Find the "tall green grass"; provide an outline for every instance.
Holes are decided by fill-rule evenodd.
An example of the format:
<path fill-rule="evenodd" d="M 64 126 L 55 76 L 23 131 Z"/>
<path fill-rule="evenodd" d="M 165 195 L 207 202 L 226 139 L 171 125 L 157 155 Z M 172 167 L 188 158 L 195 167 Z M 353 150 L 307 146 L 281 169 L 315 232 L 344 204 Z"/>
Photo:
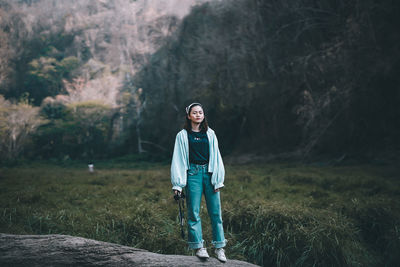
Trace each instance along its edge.
<path fill-rule="evenodd" d="M 265 266 L 397 266 L 400 262 L 398 254 L 400 250 L 400 182 L 397 168 L 388 166 L 361 166 L 321 167 L 291 164 L 260 164 L 256 165 L 226 166 L 226 185 L 221 194 L 225 232 L 228 243 L 226 249 L 229 258 L 244 260 Z M 30 163 L 0 169 L 0 232 L 19 234 L 66 234 L 142 248 L 159 253 L 193 255 L 181 238 L 177 220 L 178 208 L 172 197 L 168 164 L 158 163 L 131 163 L 123 160 L 119 162 L 105 162 L 95 165 L 95 173 L 88 173 L 87 166 L 76 162 L 72 164 Z M 211 241 L 211 228 L 204 201 L 202 211 L 204 237 L 209 248 Z"/>

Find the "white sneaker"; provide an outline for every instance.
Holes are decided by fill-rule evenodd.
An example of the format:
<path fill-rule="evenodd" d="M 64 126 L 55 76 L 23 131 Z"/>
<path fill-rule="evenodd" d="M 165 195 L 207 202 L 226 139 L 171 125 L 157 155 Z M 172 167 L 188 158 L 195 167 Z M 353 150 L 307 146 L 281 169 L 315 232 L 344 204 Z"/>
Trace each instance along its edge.
<path fill-rule="evenodd" d="M 207 252 L 206 248 L 199 248 L 196 252 L 196 256 L 200 258 L 205 259 L 209 258 L 209 256 Z"/>
<path fill-rule="evenodd" d="M 221 261 L 222 262 L 226 262 L 227 260 L 225 254 L 225 252 L 223 248 L 217 248 L 216 250 L 215 248 L 215 253 L 217 257 L 217 259 Z"/>

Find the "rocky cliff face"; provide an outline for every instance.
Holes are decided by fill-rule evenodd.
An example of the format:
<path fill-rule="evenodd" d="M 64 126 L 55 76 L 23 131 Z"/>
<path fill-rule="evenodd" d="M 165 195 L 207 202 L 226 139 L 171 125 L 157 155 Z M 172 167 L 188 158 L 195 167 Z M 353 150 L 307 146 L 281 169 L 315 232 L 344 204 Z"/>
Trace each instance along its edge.
<path fill-rule="evenodd" d="M 145 104 L 133 77 L 144 66 L 149 64 L 150 57 L 171 38 L 184 16 L 188 14 L 192 6 L 206 2 L 206 0 L 189 0 L 185 1 L 173 0 L 82 0 L 61 1 L 53 0 L 20 1 L 0 0 L 0 31 L 1 43 L 0 92 L 8 98 L 18 98 L 27 92 L 37 105 L 58 102 L 66 104 L 89 101 L 96 101 L 113 107 L 115 112 L 110 123 L 112 127 L 111 140 L 118 140 L 122 133 L 135 124 L 140 124 L 141 112 Z M 65 59 L 71 59 L 79 65 L 68 75 L 59 71 L 66 65 L 59 64 Z M 141 131 L 137 130 L 139 140 Z"/>
<path fill-rule="evenodd" d="M 109 140 L 121 140 L 122 132 L 129 146 L 138 146 L 138 152 L 144 151 L 140 146 L 142 142 L 155 148 L 154 152 L 171 151 L 171 143 L 184 115 L 182 107 L 194 101 L 205 103 L 210 125 L 217 125 L 215 129 L 221 136 L 221 149 L 229 148 L 229 152 L 271 154 L 292 152 L 305 158 L 319 153 L 340 156 L 351 154 L 363 157 L 366 144 L 370 147 L 369 158 L 382 148 L 396 154 L 398 145 L 397 108 L 399 100 L 397 67 L 399 35 L 395 34 L 400 6 L 394 2 L 376 4 L 372 1 L 324 1 L 298 0 L 293 4 L 256 0 L 189 0 L 185 1 L 173 0 L 74 0 L 68 1 L 46 0 L 0 0 L 0 93 L 7 98 L 18 99 L 29 94 L 38 106 L 45 99 L 65 104 L 95 100 L 112 107 L 115 112 L 111 116 Z M 159 113 L 168 124 L 158 122 Z"/>
<path fill-rule="evenodd" d="M 121 88 L 121 83 L 131 78 L 143 65 L 148 63 L 149 57 L 160 47 L 165 44 L 165 40 L 175 31 L 182 18 L 188 13 L 193 5 L 205 2 L 205 0 L 190 0 L 186 1 L 170 0 L 140 0 L 136 1 L 116 0 L 74 0 L 68 1 L 47 0 L 21 1 L 17 3 L 10 1 L 2 1 L 0 7 L 7 8 L 7 12 L 16 14 L 20 21 L 18 25 L 14 23 L 10 23 L 11 17 L 6 21 L 2 22 L 6 28 L 8 22 L 15 32 L 19 32 L 19 41 L 32 42 L 33 39 L 40 38 L 45 40 L 33 51 L 31 57 L 35 58 L 35 52 L 39 57 L 48 47 L 42 46 L 48 44 L 55 48 L 52 53 L 45 52 L 48 55 L 59 55 L 62 46 L 64 56 L 76 56 L 82 64 L 76 73 L 87 81 L 111 76 L 116 77 L 108 86 L 108 90 L 118 92 Z M 110 100 L 109 96 L 101 95 L 96 97 Z M 117 93 L 111 101 L 116 104 Z M 16 42 L 10 38 L 9 43 Z"/>

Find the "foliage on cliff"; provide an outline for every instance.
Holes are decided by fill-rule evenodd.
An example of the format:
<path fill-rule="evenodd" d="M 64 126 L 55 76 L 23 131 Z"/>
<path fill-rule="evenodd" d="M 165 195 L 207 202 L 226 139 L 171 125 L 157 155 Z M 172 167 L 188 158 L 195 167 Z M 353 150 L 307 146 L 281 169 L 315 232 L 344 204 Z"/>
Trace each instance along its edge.
<path fill-rule="evenodd" d="M 387 157 L 398 154 L 400 127 L 398 119 L 400 112 L 397 106 L 400 101 L 398 69 L 400 65 L 398 44 L 400 39 L 396 26 L 399 22 L 400 4 L 394 1 L 364 1 L 324 0 L 316 2 L 309 0 L 281 1 L 267 0 L 198 1 L 187 16 L 183 17 L 195 1 L 188 1 L 178 7 L 174 1 L 159 1 L 157 5 L 147 1 L 57 1 L 53 0 L 17 1 L 0 0 L 0 93 L 10 100 L 29 94 L 34 104 L 43 108 L 49 97 L 60 103 L 95 101 L 109 104 L 114 110 L 109 117 L 108 150 L 112 155 L 146 151 L 156 154 L 167 154 L 172 148 L 174 137 L 183 122 L 184 106 L 197 100 L 204 104 L 211 127 L 217 131 L 223 154 L 250 153 L 290 155 L 304 157 L 326 155 L 330 157 L 374 157 L 379 154 Z"/>
<path fill-rule="evenodd" d="M 305 157 L 314 154 L 342 155 L 347 154 L 360 155 L 377 151 L 394 151 L 399 149 L 399 108 L 400 98 L 398 69 L 400 62 L 398 46 L 400 36 L 396 31 L 399 18 L 400 5 L 392 1 L 337 1 L 325 0 L 316 2 L 307 0 L 287 1 L 236 0 L 212 2 L 194 8 L 180 26 L 177 35 L 173 38 L 153 56 L 151 61 L 138 76 L 146 95 L 147 107 L 146 120 L 148 132 L 155 136 L 163 136 L 162 143 L 172 139 L 181 122 L 183 107 L 192 101 L 199 101 L 205 104 L 211 124 L 222 138 L 221 143 L 225 151 L 276 153 L 294 151 Z M 160 125 L 154 118 L 161 113 L 164 120 L 171 121 L 175 129 L 171 130 L 171 124 Z"/>

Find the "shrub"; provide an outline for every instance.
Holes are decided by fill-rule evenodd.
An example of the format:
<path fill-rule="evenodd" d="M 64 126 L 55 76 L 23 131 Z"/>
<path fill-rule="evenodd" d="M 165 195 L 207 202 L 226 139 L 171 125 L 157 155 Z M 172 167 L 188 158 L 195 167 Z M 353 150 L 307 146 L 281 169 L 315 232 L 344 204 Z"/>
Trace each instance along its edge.
<path fill-rule="evenodd" d="M 327 210 L 313 209 L 297 205 L 288 205 L 278 202 L 270 202 L 266 203 L 254 203 L 245 205 L 238 203 L 233 207 L 225 207 L 223 218 L 227 230 L 239 245 L 233 248 L 234 252 L 246 255 L 247 260 L 265 266 L 357 266 L 366 261 L 362 255 L 362 248 L 359 242 L 356 228 L 346 218 Z"/>

